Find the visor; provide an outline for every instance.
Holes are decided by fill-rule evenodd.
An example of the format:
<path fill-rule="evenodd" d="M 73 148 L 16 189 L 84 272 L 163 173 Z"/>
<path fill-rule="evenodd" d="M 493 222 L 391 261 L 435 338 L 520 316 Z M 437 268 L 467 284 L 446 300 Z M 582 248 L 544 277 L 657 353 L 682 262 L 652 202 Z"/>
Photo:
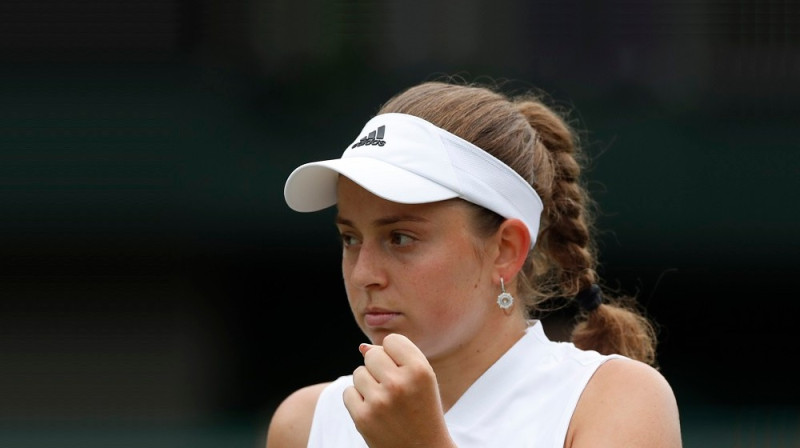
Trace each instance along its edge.
<path fill-rule="evenodd" d="M 471 143 L 420 118 L 408 114 L 388 113 L 378 115 L 369 120 L 355 141 L 348 146 L 340 158 L 309 163 L 299 166 L 289 176 L 284 187 L 284 196 L 289 207 L 298 212 L 313 212 L 335 205 L 337 201 L 337 180 L 339 175 L 343 175 L 379 197 L 394 202 L 412 204 L 435 202 L 458 197 L 493 211 L 506 218 L 518 218 L 528 227 L 532 248 L 538 234 L 542 202 L 532 186 L 507 165 Z"/>

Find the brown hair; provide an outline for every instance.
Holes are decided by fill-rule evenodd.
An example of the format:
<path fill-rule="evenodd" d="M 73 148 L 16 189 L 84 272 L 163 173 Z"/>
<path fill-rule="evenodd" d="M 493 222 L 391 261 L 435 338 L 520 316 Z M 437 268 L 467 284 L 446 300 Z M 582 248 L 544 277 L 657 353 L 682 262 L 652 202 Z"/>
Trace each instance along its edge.
<path fill-rule="evenodd" d="M 518 282 L 517 293 L 524 300 L 529 315 L 551 309 L 558 299 L 571 299 L 580 292 L 598 283 L 596 250 L 593 235 L 593 203 L 580 176 L 586 162 L 578 134 L 567 121 L 568 113 L 546 103 L 547 96 L 542 92 L 531 90 L 513 96 L 502 93 L 499 87 L 446 79 L 426 82 L 403 91 L 384 104 L 378 113 L 398 112 L 418 116 L 476 145 L 510 166 L 531 183 L 545 204 L 536 246 L 529 254 Z M 591 349 L 605 354 L 618 353 L 655 366 L 656 335 L 654 327 L 632 297 L 612 297 L 606 295 L 601 306 L 591 311 L 580 310 L 571 334 L 572 343 L 583 349 Z M 491 222 L 494 230 L 501 221 L 494 213 L 486 210 L 485 222 Z"/>

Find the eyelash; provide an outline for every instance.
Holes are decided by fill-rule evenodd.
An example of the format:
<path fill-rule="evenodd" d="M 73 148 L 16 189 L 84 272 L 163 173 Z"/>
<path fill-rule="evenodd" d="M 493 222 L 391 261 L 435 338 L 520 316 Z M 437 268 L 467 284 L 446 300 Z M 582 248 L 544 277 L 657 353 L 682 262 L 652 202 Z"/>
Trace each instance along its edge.
<path fill-rule="evenodd" d="M 393 232 L 391 235 L 391 239 L 392 243 L 397 245 L 400 246 L 404 246 L 416 240 L 410 236 L 406 234 L 397 232 Z M 397 240 L 402 238 L 406 239 L 411 240 L 406 242 L 406 244 L 401 243 L 403 242 L 398 242 Z"/>
<path fill-rule="evenodd" d="M 404 246 L 416 241 L 413 237 L 404 233 L 396 232 L 392 232 L 389 239 L 391 244 L 397 246 Z M 349 247 L 355 244 L 357 244 L 358 238 L 350 234 L 346 233 L 341 233 L 340 236 L 341 241 L 344 247 Z M 409 241 L 404 242 L 400 239 L 408 239 Z"/>
<path fill-rule="evenodd" d="M 341 233 L 340 235 L 340 239 L 344 247 L 348 247 L 352 245 L 354 243 L 350 242 L 356 239 L 354 236 L 345 233 Z"/>

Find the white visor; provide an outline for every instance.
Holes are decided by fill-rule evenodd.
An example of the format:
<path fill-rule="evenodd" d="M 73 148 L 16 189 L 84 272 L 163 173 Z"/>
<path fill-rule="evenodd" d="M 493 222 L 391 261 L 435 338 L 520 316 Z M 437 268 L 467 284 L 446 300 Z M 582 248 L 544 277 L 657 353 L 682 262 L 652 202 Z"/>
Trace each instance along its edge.
<path fill-rule="evenodd" d="M 340 158 L 309 163 L 299 166 L 289 175 L 284 188 L 285 200 L 291 209 L 301 212 L 313 212 L 335 205 L 337 201 L 337 181 L 340 174 L 350 179 L 375 195 L 393 202 L 413 204 L 434 202 L 458 197 L 493 211 L 506 218 L 518 218 L 527 226 L 533 247 L 538 233 L 542 202 L 532 186 L 510 167 L 473 144 L 422 119 L 408 114 L 387 113 L 378 115 L 369 120 L 355 141 L 349 145 Z"/>

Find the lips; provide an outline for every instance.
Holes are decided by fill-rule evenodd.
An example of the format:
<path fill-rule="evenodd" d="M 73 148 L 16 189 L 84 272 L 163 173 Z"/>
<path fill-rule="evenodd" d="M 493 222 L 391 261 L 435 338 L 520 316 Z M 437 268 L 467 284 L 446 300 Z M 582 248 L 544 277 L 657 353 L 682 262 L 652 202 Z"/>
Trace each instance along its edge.
<path fill-rule="evenodd" d="M 400 313 L 387 311 L 383 310 L 369 310 L 364 315 L 364 321 L 367 326 L 372 327 L 380 327 L 385 326 L 401 314 Z"/>

